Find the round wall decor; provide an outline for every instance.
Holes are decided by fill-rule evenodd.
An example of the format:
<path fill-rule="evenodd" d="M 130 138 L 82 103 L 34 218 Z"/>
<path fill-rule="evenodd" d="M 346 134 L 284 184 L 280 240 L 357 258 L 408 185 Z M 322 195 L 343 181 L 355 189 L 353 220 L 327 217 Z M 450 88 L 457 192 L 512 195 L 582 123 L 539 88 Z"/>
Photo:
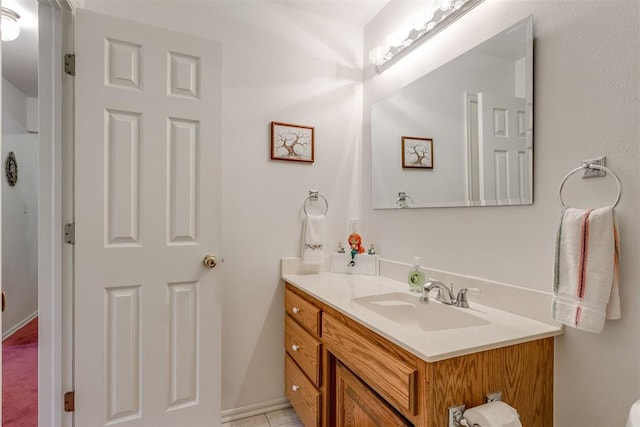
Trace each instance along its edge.
<path fill-rule="evenodd" d="M 18 178 L 18 167 L 16 158 L 14 152 L 9 152 L 9 153 L 5 162 L 5 173 L 8 182 L 10 186 L 15 186 Z"/>

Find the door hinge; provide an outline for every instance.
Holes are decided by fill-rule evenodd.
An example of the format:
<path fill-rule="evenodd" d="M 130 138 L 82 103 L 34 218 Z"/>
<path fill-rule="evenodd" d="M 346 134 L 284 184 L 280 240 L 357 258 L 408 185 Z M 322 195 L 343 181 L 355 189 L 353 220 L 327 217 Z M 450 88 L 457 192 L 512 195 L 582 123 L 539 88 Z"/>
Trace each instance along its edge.
<path fill-rule="evenodd" d="M 75 391 L 69 391 L 64 394 L 64 411 L 67 412 L 74 412 L 75 410 Z"/>
<path fill-rule="evenodd" d="M 75 244 L 75 223 L 68 223 L 64 225 L 64 243 L 69 244 Z"/>
<path fill-rule="evenodd" d="M 65 54 L 64 57 L 64 72 L 69 75 L 74 76 L 75 76 L 75 54 Z"/>

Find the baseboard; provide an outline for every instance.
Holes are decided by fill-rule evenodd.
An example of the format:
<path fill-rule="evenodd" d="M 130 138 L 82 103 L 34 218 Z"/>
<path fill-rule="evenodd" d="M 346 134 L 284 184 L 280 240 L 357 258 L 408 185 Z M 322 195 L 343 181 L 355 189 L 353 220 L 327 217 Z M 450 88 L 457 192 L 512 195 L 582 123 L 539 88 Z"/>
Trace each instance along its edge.
<path fill-rule="evenodd" d="M 2 334 L 2 340 L 6 339 L 7 338 L 12 335 L 25 325 L 38 316 L 38 311 L 36 311 L 26 318 L 19 323 L 15 325 Z"/>
<path fill-rule="evenodd" d="M 270 401 L 246 406 L 222 411 L 221 416 L 221 424 L 237 420 L 267 413 L 282 409 L 290 408 L 291 406 L 287 398 L 281 398 Z"/>

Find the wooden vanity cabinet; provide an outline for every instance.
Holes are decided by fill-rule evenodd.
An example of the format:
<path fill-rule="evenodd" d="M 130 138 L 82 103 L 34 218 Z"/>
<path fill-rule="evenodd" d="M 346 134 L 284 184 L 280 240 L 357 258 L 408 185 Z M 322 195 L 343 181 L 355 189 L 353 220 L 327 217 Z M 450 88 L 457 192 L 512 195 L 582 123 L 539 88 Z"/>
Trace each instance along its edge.
<path fill-rule="evenodd" d="M 444 427 L 448 425 L 448 407 L 462 404 L 471 407 L 484 404 L 488 393 L 502 391 L 502 400 L 518 409 L 522 425 L 530 427 L 545 427 L 553 425 L 553 338 L 547 338 L 430 363 L 423 360 L 327 305 L 315 299 L 293 285 L 286 284 L 285 301 L 287 314 L 285 322 L 285 346 L 303 332 L 317 339 L 317 348 L 307 354 L 287 348 L 285 367 L 288 398 L 306 427 L 387 426 Z M 303 375 L 317 393 L 316 398 L 301 398 L 302 393 L 291 391 L 295 375 Z M 301 308 L 301 300 L 308 305 L 305 310 L 310 311 L 305 328 L 299 321 L 292 325 L 294 307 Z M 319 372 L 318 382 L 313 378 Z M 296 312 L 301 319 L 302 310 Z"/>

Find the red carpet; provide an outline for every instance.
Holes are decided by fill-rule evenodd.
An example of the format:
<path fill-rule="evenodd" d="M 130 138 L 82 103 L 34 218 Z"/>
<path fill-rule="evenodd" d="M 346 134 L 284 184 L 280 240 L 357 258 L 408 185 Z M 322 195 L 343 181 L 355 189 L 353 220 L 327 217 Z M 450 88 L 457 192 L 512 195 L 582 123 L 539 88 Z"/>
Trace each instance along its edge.
<path fill-rule="evenodd" d="M 37 382 L 38 336 L 37 332 L 39 319 L 35 318 L 15 333 L 3 341 L 2 378 L 2 414 L 3 426 L 18 427 L 32 427 L 37 426 L 37 394 L 38 386 Z"/>

